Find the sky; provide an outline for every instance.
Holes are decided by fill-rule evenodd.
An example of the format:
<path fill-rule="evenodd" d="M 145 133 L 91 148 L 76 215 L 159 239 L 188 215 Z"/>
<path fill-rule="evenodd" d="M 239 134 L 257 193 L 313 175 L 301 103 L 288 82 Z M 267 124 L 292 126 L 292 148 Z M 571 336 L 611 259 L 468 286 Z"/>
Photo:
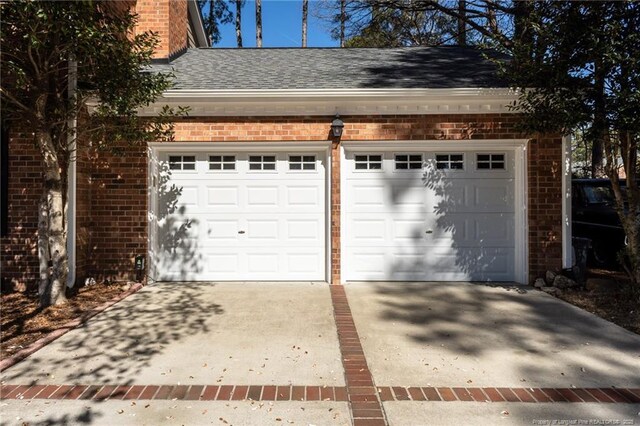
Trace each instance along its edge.
<path fill-rule="evenodd" d="M 302 0 L 262 0 L 262 23 L 263 47 L 300 47 L 302 34 Z M 307 47 L 338 47 L 340 42 L 331 39 L 327 24 L 314 16 L 314 11 L 319 5 L 317 1 L 309 0 L 308 26 L 307 33 Z M 244 47 L 256 47 L 255 30 L 255 1 L 247 0 L 242 10 L 242 35 Z M 213 47 L 237 47 L 235 31 L 235 16 L 231 23 L 223 25 L 220 29 L 223 39 Z M 230 10 L 235 14 L 235 3 L 231 1 Z"/>

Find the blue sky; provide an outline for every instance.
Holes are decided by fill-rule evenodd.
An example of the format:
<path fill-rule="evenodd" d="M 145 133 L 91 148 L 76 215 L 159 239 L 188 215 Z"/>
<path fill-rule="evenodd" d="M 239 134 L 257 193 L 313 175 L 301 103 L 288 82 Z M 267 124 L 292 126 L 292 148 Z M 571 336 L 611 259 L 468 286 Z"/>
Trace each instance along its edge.
<path fill-rule="evenodd" d="M 263 47 L 301 47 L 302 9 L 302 0 L 262 0 L 262 21 Z M 307 47 L 338 47 L 339 41 L 331 39 L 327 25 L 314 16 L 313 12 L 318 5 L 316 1 L 310 0 L 309 5 L 307 40 Z M 242 10 L 242 34 L 244 47 L 255 47 L 255 1 L 247 0 Z M 235 32 L 235 20 L 221 27 L 222 40 L 215 47 L 237 47 Z M 231 1 L 230 10 L 235 13 L 235 4 Z"/>

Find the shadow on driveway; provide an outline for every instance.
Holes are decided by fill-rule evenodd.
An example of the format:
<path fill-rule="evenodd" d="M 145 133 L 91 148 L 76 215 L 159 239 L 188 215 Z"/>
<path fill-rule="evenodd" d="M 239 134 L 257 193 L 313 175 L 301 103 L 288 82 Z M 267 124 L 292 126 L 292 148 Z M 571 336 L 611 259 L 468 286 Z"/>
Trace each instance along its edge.
<path fill-rule="evenodd" d="M 347 293 L 375 381 L 378 385 L 495 386 L 527 387 L 532 386 L 640 386 L 640 337 L 615 325 L 543 293 L 524 286 L 494 285 L 463 283 L 372 283 L 347 285 Z"/>

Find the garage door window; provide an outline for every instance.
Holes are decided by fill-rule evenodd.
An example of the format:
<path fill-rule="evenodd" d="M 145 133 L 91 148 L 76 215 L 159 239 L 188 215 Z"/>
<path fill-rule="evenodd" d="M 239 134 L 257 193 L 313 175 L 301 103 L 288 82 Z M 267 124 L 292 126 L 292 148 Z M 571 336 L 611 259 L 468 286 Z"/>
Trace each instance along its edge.
<path fill-rule="evenodd" d="M 267 155 L 261 156 L 249 156 L 249 170 L 259 171 L 260 170 L 276 170 L 276 157 L 272 155 Z"/>
<path fill-rule="evenodd" d="M 423 162 L 423 158 L 422 154 L 395 154 L 395 170 L 411 170 L 422 169 Z"/>
<path fill-rule="evenodd" d="M 478 170 L 492 170 L 496 169 L 503 170 L 505 169 L 505 154 L 477 154 L 476 158 L 477 166 Z"/>
<path fill-rule="evenodd" d="M 316 170 L 316 157 L 313 155 L 305 155 L 303 156 L 289 156 L 289 170 L 296 171 L 304 170 L 307 171 Z"/>
<path fill-rule="evenodd" d="M 365 154 L 363 155 L 355 155 L 355 170 L 382 170 L 382 155 L 376 154 Z"/>
<path fill-rule="evenodd" d="M 175 156 L 169 156 L 169 170 L 195 170 L 195 156 L 183 156 L 177 155 Z"/>
<path fill-rule="evenodd" d="M 464 170 L 464 161 L 463 154 L 436 154 L 436 165 L 437 169 L 442 170 Z"/>
<path fill-rule="evenodd" d="M 209 170 L 236 170 L 236 160 L 235 156 L 226 156 L 214 155 L 209 157 Z"/>

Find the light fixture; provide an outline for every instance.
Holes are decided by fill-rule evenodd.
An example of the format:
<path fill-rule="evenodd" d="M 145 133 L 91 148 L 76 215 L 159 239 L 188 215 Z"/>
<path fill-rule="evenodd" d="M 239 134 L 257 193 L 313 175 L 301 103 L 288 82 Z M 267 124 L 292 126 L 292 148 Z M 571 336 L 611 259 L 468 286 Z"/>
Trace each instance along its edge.
<path fill-rule="evenodd" d="M 339 114 L 336 114 L 331 124 L 331 130 L 333 137 L 334 137 L 338 138 L 342 136 L 344 125 L 343 121 L 340 118 Z"/>

